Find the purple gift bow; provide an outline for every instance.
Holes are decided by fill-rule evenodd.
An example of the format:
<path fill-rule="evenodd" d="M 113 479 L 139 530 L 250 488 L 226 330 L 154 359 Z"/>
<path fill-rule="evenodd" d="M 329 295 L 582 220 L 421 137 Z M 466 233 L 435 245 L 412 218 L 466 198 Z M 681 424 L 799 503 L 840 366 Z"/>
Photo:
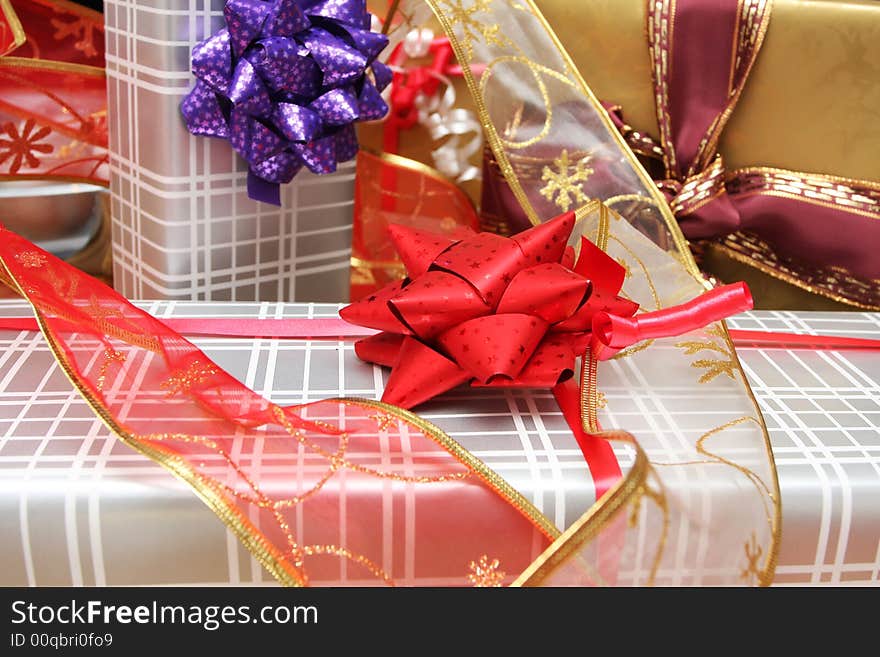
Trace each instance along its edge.
<path fill-rule="evenodd" d="M 180 105 L 188 130 L 193 134 L 227 139 L 235 150 L 249 164 L 248 193 L 254 199 L 280 206 L 280 185 L 291 181 L 304 166 L 316 174 L 334 173 L 338 163 L 353 159 L 359 147 L 353 123 L 383 118 L 389 109 L 380 94 L 391 81 L 391 71 L 376 59 L 388 42 L 387 36 L 370 31 L 370 19 L 365 0 L 228 0 L 223 10 L 227 26 L 193 48 L 192 69 L 198 82 Z"/>

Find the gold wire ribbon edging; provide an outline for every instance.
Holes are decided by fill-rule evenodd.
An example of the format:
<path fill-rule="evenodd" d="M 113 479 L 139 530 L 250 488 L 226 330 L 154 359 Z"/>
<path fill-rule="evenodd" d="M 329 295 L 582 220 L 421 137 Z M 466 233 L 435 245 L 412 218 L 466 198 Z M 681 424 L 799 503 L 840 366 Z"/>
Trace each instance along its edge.
<path fill-rule="evenodd" d="M 36 59 L 20 57 L 6 56 L 0 58 L 0 68 L 49 70 L 66 73 L 73 73 L 87 76 L 105 78 L 106 74 L 105 68 L 82 64 L 77 64 L 52 60 Z"/>
<path fill-rule="evenodd" d="M 446 449 L 450 454 L 475 473 L 491 488 L 530 520 L 534 526 L 552 541 L 560 537 L 560 532 L 543 513 L 538 510 L 531 502 L 515 489 L 503 478 L 439 428 L 412 412 L 380 401 L 356 398 L 343 398 L 336 401 L 346 404 L 379 409 L 392 414 L 403 421 L 416 427 Z"/>
<path fill-rule="evenodd" d="M 703 280 L 693 255 L 681 230 L 659 190 L 636 157 L 599 102 L 555 32 L 532 0 L 520 0 L 518 8 L 529 11 L 539 22 L 555 46 L 585 98 L 593 107 L 611 137 L 616 143 L 642 182 L 663 217 L 669 232 L 681 256 L 681 263 L 694 278 L 703 285 Z M 554 569 L 566 557 L 554 558 L 554 554 L 568 555 L 603 528 L 627 500 L 634 499 L 643 488 L 647 473 L 640 473 L 632 471 L 600 500 L 571 528 L 562 535 L 515 583 L 521 585 L 532 584 L 547 578 L 546 568 Z M 447 13 L 436 0 L 424 0 L 440 22 L 462 67 L 463 76 L 475 103 L 480 119 L 497 162 L 515 197 L 532 223 L 537 225 L 540 221 L 512 167 L 490 116 L 462 45 L 455 33 L 454 25 Z M 781 539 L 781 509 L 778 476 L 767 427 L 759 406 L 737 356 L 734 361 L 742 383 L 751 400 L 759 422 L 772 475 L 775 513 L 774 525 L 771 529 L 771 542 L 760 583 L 766 585 L 772 583 Z M 723 337 L 736 355 L 725 323 L 721 322 Z M 571 550 L 567 547 L 568 541 L 574 542 Z M 642 486 L 634 483 L 641 477 Z M 614 504 L 614 508 L 605 509 L 606 505 Z M 640 449 L 636 441 L 637 456 Z"/>
<path fill-rule="evenodd" d="M 14 40 L 10 48 L 4 52 L 0 52 L 0 57 L 4 56 L 7 52 L 11 52 L 25 43 L 27 38 L 20 21 L 14 9 L 11 5 L 10 0 L 0 0 L 0 9 L 5 17 L 8 24 L 12 32 Z"/>

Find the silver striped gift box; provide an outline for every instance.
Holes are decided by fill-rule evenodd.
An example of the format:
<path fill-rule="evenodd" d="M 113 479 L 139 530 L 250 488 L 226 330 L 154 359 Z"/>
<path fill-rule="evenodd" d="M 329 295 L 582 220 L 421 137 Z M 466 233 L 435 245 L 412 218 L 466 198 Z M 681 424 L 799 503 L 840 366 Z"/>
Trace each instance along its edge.
<path fill-rule="evenodd" d="M 344 301 L 348 299 L 354 184 L 354 163 L 343 164 L 335 175 L 316 176 L 305 171 L 282 190 L 282 208 L 249 200 L 246 189 L 247 167 L 225 141 L 192 136 L 186 131 L 178 105 L 193 85 L 189 57 L 193 45 L 223 26 L 223 0 L 106 0 L 105 5 L 113 237 L 114 283 L 118 291 L 129 298 L 224 301 L 275 300 Z"/>

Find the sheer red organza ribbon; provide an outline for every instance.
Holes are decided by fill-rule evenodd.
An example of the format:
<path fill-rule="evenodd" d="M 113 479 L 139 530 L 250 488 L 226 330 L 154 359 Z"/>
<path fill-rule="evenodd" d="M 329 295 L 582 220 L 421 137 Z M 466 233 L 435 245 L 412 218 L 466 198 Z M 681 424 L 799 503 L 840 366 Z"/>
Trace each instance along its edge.
<path fill-rule="evenodd" d="M 485 574 L 476 566 L 484 556 L 494 564 L 491 584 L 509 583 L 547 547 L 558 532 L 531 504 L 434 426 L 394 406 L 369 401 L 333 400 L 280 408 L 240 383 L 167 325 L 135 307 L 112 290 L 5 229 L 0 229 L 1 277 L 31 302 L 40 326 L 62 368 L 99 417 L 126 443 L 153 459 L 187 482 L 233 531 L 275 577 L 286 584 L 361 585 L 380 583 L 411 585 L 467 585 Z"/>
<path fill-rule="evenodd" d="M 108 185 L 109 177 L 106 82 L 104 67 L 104 22 L 101 14 L 71 2 L 60 0 L 21 0 L 11 3 L 5 0 L 0 3 L 0 179 L 52 179 Z"/>

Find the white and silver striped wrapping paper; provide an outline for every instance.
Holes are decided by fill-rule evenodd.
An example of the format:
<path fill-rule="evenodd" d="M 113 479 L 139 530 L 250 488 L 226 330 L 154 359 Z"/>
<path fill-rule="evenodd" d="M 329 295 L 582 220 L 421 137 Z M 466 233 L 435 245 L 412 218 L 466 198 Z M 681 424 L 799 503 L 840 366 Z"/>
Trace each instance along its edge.
<path fill-rule="evenodd" d="M 38 333 L 0 331 L 0 533 L 0 585 L 153 585 L 272 584 L 272 579 L 185 485 L 114 438 L 73 389 Z M 782 491 L 783 529 L 776 584 L 876 585 L 880 580 L 880 353 L 863 351 L 814 351 L 802 349 L 741 349 L 740 356 L 769 428 Z M 513 391 L 455 391 L 418 409 L 422 416 L 440 426 L 534 502 L 560 529 L 569 525 L 596 500 L 588 468 L 549 391 L 517 390 Z M 203 338 L 195 341 L 209 356 L 253 389 L 284 405 L 342 396 L 379 398 L 387 372 L 357 360 L 351 342 Z M 674 382 L 662 390 L 642 388 L 631 364 L 611 362 L 601 371 L 600 388 L 609 401 L 603 420 L 609 425 L 625 427 L 642 439 L 652 458 L 663 458 L 676 424 L 685 421 L 688 412 L 705 412 L 712 402 L 701 389 Z M 731 328 L 868 337 L 880 335 L 880 314 L 752 312 L 730 320 Z M 335 316 L 337 305 L 155 302 L 140 305 L 160 317 L 212 316 L 274 318 Z M 16 301 L 0 302 L 0 316 L 27 315 L 27 305 Z M 623 448 L 616 453 L 623 469 L 632 464 L 632 454 Z M 698 409 L 682 410 L 681 399 L 699 398 Z"/>
<path fill-rule="evenodd" d="M 337 173 L 322 177 L 303 171 L 291 184 L 282 187 L 282 208 L 251 201 L 246 192 L 247 167 L 225 141 L 189 135 L 178 106 L 195 81 L 190 72 L 191 47 L 223 26 L 223 0 L 105 0 L 114 277 L 115 288 L 128 298 L 220 301 L 297 300 L 342 302 L 348 299 L 354 188 L 354 163 L 343 164 Z"/>

